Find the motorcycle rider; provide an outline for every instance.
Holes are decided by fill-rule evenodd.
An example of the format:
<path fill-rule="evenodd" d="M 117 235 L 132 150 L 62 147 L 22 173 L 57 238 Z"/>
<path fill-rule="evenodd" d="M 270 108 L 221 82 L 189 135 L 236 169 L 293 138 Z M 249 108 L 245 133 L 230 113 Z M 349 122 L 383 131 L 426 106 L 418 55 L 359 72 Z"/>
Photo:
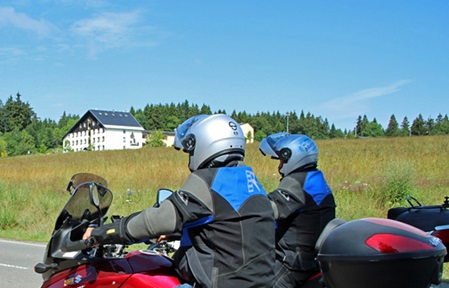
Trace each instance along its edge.
<path fill-rule="evenodd" d="M 335 201 L 331 190 L 327 184 L 322 172 L 317 169 L 318 157 L 318 149 L 313 140 L 304 135 L 281 132 L 270 135 L 262 140 L 259 147 L 263 155 L 268 155 L 280 161 L 278 171 L 282 177 L 276 190 L 272 191 L 268 196 L 272 204 L 277 224 L 276 233 L 276 271 L 274 287 L 299 287 L 311 276 L 319 271 L 319 264 L 315 259 L 317 255 L 315 244 L 320 234 L 328 222 L 335 218 Z"/>
<path fill-rule="evenodd" d="M 190 118 L 176 128 L 174 147 L 189 154 L 189 168 L 191 173 L 181 188 L 163 202 L 159 208 L 152 207 L 123 218 L 118 222 L 107 224 L 86 232 L 83 238 L 94 237 L 99 244 L 110 244 L 114 243 L 129 244 L 145 239 L 182 231 L 181 247 L 173 257 L 182 277 L 186 282 L 195 287 L 270 287 L 274 276 L 275 253 L 274 216 L 271 205 L 266 193 L 258 181 L 251 167 L 243 164 L 246 139 L 238 123 L 225 114 L 205 115 L 201 114 Z"/>

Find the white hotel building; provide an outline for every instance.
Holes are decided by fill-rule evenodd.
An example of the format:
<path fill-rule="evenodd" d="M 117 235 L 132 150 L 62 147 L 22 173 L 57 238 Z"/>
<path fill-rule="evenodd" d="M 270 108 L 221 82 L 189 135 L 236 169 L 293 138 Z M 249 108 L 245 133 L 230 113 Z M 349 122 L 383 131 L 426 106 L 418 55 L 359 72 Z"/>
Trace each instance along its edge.
<path fill-rule="evenodd" d="M 129 112 L 125 112 L 98 110 L 88 110 L 80 119 L 68 132 L 63 138 L 63 146 L 65 152 L 71 151 L 75 152 L 85 150 L 109 150 L 132 149 L 138 149 L 142 147 L 143 135 L 144 129 Z"/>

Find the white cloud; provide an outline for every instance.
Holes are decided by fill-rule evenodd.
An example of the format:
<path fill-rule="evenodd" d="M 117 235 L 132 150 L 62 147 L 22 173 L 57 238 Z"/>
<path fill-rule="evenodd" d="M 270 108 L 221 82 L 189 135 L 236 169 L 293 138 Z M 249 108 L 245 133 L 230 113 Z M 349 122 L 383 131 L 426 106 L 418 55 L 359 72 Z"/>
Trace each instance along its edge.
<path fill-rule="evenodd" d="M 14 8 L 10 7 L 0 7 L 0 27 L 8 26 L 12 26 L 20 29 L 30 31 L 36 34 L 40 37 L 44 37 L 49 36 L 54 28 L 52 24 L 44 20 L 36 20 L 30 17 L 23 13 L 16 12 Z"/>
<path fill-rule="evenodd" d="M 26 54 L 22 49 L 14 48 L 10 48 L 6 47 L 2 48 L 0 46 L 0 64 L 15 63 L 18 58 Z"/>
<path fill-rule="evenodd" d="M 3 59 L 3 56 L 13 57 L 23 55 L 24 53 L 24 51 L 20 49 L 14 48 L 0 48 L 0 54 L 2 57 Z"/>
<path fill-rule="evenodd" d="M 377 87 L 364 89 L 345 96 L 332 99 L 324 103 L 320 106 L 320 110 L 326 111 L 322 114 L 331 115 L 333 119 L 347 119 L 356 117 L 359 115 L 365 114 L 369 107 L 369 100 L 374 98 L 386 96 L 394 93 L 399 91 L 402 86 L 410 82 L 410 80 L 401 80 L 392 84 L 382 87 Z"/>
<path fill-rule="evenodd" d="M 93 18 L 79 20 L 70 27 L 72 31 L 86 41 L 85 45 L 88 49 L 90 57 L 95 57 L 100 52 L 107 49 L 123 47 L 142 46 L 154 45 L 155 44 L 141 39 L 146 39 L 145 35 L 151 28 L 139 25 L 141 21 L 141 13 L 134 11 L 136 12 L 120 13 L 111 13 L 105 12 Z"/>

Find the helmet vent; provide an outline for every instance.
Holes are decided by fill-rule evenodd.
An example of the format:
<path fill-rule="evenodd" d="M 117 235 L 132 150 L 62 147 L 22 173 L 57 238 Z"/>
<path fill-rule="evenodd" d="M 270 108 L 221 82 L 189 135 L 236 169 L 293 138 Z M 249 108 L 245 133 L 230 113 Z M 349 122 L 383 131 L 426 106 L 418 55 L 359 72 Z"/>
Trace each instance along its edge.
<path fill-rule="evenodd" d="M 279 157 L 282 162 L 287 163 L 290 158 L 292 154 L 292 153 L 291 149 L 287 148 L 283 148 L 282 150 L 281 148 L 279 155 L 280 153 Z"/>
<path fill-rule="evenodd" d="M 190 134 L 183 140 L 182 144 L 185 152 L 192 152 L 194 150 L 196 141 L 195 136 L 196 135 Z"/>

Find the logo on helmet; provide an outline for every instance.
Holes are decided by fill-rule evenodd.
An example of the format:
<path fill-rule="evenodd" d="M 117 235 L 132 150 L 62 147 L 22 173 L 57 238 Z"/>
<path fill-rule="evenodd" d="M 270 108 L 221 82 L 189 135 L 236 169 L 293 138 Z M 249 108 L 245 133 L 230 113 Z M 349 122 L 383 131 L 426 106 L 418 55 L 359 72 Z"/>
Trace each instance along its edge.
<path fill-rule="evenodd" d="M 316 153 L 318 152 L 318 148 L 317 147 L 311 139 L 305 138 L 300 141 L 299 146 L 300 151 L 303 151 L 309 153 Z"/>
<path fill-rule="evenodd" d="M 237 131 L 238 129 L 237 124 L 234 122 L 230 121 L 229 123 L 229 127 L 234 131 L 233 133 L 234 135 L 238 135 L 238 131 Z"/>

